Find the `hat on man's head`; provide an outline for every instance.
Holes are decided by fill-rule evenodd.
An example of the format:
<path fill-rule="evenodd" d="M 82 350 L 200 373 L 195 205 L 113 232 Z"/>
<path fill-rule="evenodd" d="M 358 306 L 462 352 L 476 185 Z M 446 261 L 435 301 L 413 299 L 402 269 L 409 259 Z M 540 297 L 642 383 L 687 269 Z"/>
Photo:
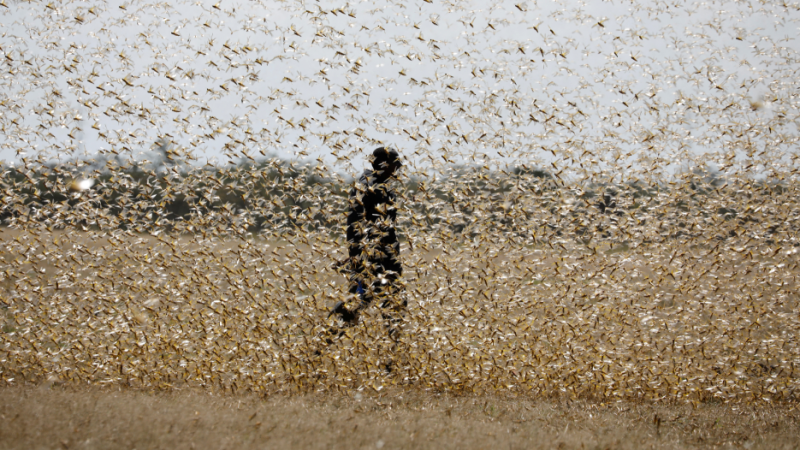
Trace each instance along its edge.
<path fill-rule="evenodd" d="M 378 147 L 373 151 L 372 156 L 373 156 L 372 163 L 373 167 L 378 167 L 382 163 L 386 163 L 393 164 L 402 165 L 399 154 L 396 150 L 390 148 L 382 147 Z"/>

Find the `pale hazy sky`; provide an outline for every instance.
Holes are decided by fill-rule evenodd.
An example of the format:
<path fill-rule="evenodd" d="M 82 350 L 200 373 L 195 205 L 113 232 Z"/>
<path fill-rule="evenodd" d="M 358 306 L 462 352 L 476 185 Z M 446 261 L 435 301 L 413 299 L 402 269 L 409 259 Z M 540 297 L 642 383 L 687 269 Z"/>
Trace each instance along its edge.
<path fill-rule="evenodd" d="M 158 136 L 170 135 L 183 153 L 220 162 L 270 154 L 321 159 L 342 172 L 354 173 L 364 165 L 360 155 L 380 142 L 395 145 L 414 166 L 423 167 L 454 161 L 480 162 L 491 160 L 566 168 L 567 172 L 656 165 L 667 172 L 704 152 L 718 166 L 795 164 L 784 156 L 798 151 L 798 6 L 763 2 L 628 2 L 474 1 L 440 2 L 225 1 L 171 2 L 130 1 L 33 3 L 8 0 L 0 12 L 0 53 L 4 55 L 0 109 L 0 158 L 10 161 L 21 155 L 67 159 L 76 154 L 114 151 L 124 157 L 152 157 L 145 153 Z"/>

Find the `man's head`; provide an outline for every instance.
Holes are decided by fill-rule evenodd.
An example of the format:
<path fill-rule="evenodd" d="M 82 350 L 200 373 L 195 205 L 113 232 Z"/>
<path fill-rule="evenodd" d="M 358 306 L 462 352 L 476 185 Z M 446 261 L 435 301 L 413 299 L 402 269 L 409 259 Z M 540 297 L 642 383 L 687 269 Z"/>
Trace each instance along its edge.
<path fill-rule="evenodd" d="M 393 149 L 388 149 L 384 147 L 379 147 L 374 150 L 372 154 L 372 167 L 380 179 L 389 179 L 402 164 L 397 151 Z"/>

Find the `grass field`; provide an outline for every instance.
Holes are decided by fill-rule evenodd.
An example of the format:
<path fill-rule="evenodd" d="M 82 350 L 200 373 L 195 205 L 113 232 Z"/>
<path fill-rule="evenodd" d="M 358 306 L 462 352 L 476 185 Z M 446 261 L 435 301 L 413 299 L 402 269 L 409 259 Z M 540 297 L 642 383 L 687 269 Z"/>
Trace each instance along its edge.
<path fill-rule="evenodd" d="M 48 230 L 34 223 L 22 229 L 0 228 L 0 388 L 2 392 L 2 445 L 13 447 L 220 447 L 453 447 L 679 448 L 683 447 L 792 448 L 797 444 L 796 408 L 800 378 L 797 211 L 795 190 L 762 192 L 734 219 L 728 211 L 729 197 L 703 198 L 702 214 L 689 214 L 686 203 L 664 195 L 621 214 L 605 214 L 569 201 L 568 208 L 504 208 L 505 220 L 483 213 L 472 229 L 456 234 L 446 226 L 409 227 L 402 246 L 404 288 L 393 301 L 407 300 L 399 338 L 389 338 L 379 307 L 369 307 L 359 323 L 328 343 L 328 312 L 336 300 L 351 302 L 343 275 L 332 268 L 346 247 L 338 235 L 300 229 L 250 236 L 210 232 L 189 234 L 158 230 L 145 234 L 116 229 Z"/>
<path fill-rule="evenodd" d="M 46 384 L 35 388 L 0 388 L 0 449 L 56 448 L 75 449 L 112 448 L 220 448 L 414 449 L 418 448 L 577 449 L 657 449 L 708 448 L 789 449 L 800 447 L 800 413 L 793 405 L 755 406 L 708 403 L 698 407 L 634 402 L 547 401 L 520 395 L 439 395 L 416 389 L 393 389 L 378 395 L 358 391 L 330 394 L 254 396 L 195 391 L 152 392 L 114 388 L 64 387 Z"/>
<path fill-rule="evenodd" d="M 183 236 L 143 236 L 120 232 L 23 232 L 4 229 L 3 323 L 0 378 L 7 385 L 55 381 L 163 389 L 187 387 L 220 389 L 235 393 L 308 392 L 406 386 L 456 393 L 508 392 L 606 401 L 621 399 L 699 403 L 711 400 L 745 402 L 794 400 L 800 380 L 800 345 L 793 331 L 800 325 L 796 315 L 798 266 L 790 230 L 783 244 L 741 236 L 724 241 L 682 240 L 626 248 L 612 245 L 588 247 L 562 240 L 555 245 L 534 245 L 488 236 L 482 240 L 447 242 L 443 236 L 420 236 L 403 246 L 407 307 L 400 341 L 389 341 L 378 308 L 371 308 L 360 323 L 330 347 L 320 337 L 326 326 L 325 314 L 336 300 L 347 299 L 344 278 L 329 267 L 342 253 L 342 243 L 322 235 L 276 240 L 208 240 Z"/>

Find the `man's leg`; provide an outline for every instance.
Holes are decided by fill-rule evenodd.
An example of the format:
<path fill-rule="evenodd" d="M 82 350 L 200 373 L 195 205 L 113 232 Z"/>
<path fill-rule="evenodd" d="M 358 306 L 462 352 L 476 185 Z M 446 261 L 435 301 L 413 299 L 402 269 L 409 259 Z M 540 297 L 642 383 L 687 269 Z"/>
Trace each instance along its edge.
<path fill-rule="evenodd" d="M 396 298 L 386 298 L 380 304 L 382 317 L 389 336 L 392 340 L 398 340 L 400 331 L 404 318 L 404 311 L 407 303 Z"/>
<path fill-rule="evenodd" d="M 398 273 L 391 271 L 380 274 L 382 275 L 376 280 L 374 290 L 385 326 L 391 339 L 397 340 L 403 319 L 403 312 L 406 306 L 406 301 L 400 297 L 402 288 L 398 280 Z"/>
<path fill-rule="evenodd" d="M 349 279 L 348 293 L 358 298 L 358 303 L 349 309 L 344 301 L 340 301 L 335 304 L 328 316 L 335 315 L 340 316 L 346 326 L 350 326 L 355 325 L 358 321 L 360 311 L 366 308 L 371 300 L 371 295 L 368 291 L 363 271 L 353 271 Z"/>
<path fill-rule="evenodd" d="M 396 354 L 399 341 L 402 325 L 404 321 L 404 313 L 406 306 L 406 302 L 401 295 L 402 287 L 397 278 L 395 273 L 389 272 L 381 276 L 377 282 L 374 290 L 376 303 L 380 309 L 383 325 L 387 333 L 388 340 L 387 345 L 384 349 L 383 363 L 382 364 L 386 371 L 390 373 L 394 371 L 397 366 L 403 364 L 397 359 L 403 356 Z"/>

